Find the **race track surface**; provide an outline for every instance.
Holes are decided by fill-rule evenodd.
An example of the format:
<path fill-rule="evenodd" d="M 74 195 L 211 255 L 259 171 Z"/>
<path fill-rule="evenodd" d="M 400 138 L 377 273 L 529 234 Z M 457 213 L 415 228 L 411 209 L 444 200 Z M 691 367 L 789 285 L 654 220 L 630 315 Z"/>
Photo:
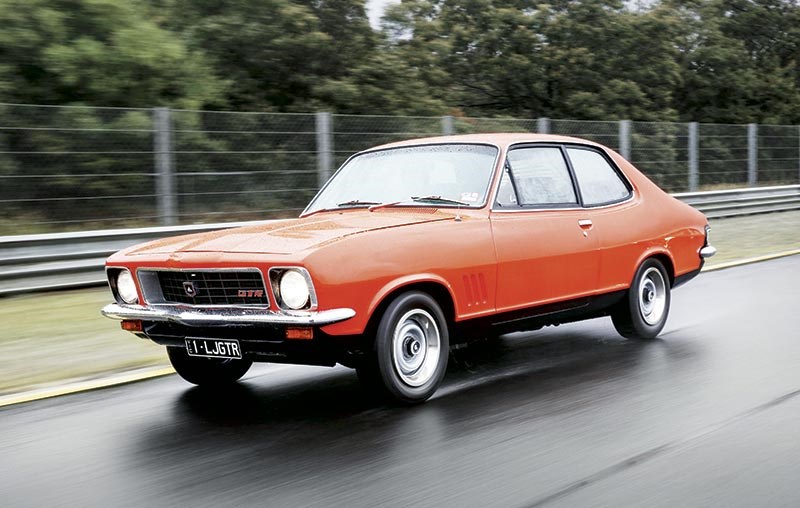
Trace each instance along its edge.
<path fill-rule="evenodd" d="M 237 389 L 223 394 L 194 389 L 176 376 L 0 409 L 0 507 L 103 507 L 334 506 L 575 507 L 800 506 L 800 255 L 773 261 L 704 274 L 674 292 L 671 316 L 661 338 L 646 343 L 619 338 L 607 318 L 515 335 L 455 352 L 445 383 L 435 397 L 420 407 L 398 408 L 371 403 L 351 370 L 284 366 L 257 366 Z"/>

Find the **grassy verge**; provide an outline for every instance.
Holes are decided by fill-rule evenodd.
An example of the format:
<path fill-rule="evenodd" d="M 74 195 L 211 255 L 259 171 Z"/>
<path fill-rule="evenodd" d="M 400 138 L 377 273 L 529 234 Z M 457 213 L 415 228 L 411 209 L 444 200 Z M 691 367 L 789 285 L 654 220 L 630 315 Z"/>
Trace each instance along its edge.
<path fill-rule="evenodd" d="M 165 365 L 167 361 L 163 348 L 121 330 L 118 323 L 100 316 L 99 309 L 110 301 L 110 292 L 105 288 L 36 294 L 0 299 L 0 320 L 3 324 L 0 342 L 0 394 L 10 393 L 35 386 L 77 378 L 84 378 L 111 372 L 155 365 Z"/>
<path fill-rule="evenodd" d="M 800 211 L 785 212 L 712 220 L 711 243 L 718 249 L 718 253 L 707 262 L 709 267 L 726 262 L 775 253 L 800 249 Z"/>
<path fill-rule="evenodd" d="M 121 330 L 116 322 L 100 316 L 99 309 L 110 301 L 110 292 L 105 288 L 30 295 L 0 299 L 0 321 L 3 325 L 0 340 L 0 394 L 17 392 L 36 386 L 60 382 L 68 379 L 85 378 L 128 369 L 167 364 L 164 349 Z M 712 242 L 719 253 L 708 262 L 709 267 L 729 261 L 791 250 L 800 248 L 800 211 L 718 220 L 712 222 Z"/>

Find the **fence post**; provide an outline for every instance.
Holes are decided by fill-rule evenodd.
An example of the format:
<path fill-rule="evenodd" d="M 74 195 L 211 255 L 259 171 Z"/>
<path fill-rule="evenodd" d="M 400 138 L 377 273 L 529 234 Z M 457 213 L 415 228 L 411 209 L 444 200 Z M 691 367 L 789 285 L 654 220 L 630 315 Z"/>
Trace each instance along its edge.
<path fill-rule="evenodd" d="M 748 185 L 752 187 L 757 184 L 758 158 L 757 136 L 758 126 L 756 123 L 751 123 L 747 125 L 747 144 L 748 162 L 747 166 L 748 170 Z"/>
<path fill-rule="evenodd" d="M 626 160 L 630 160 L 631 156 L 631 140 L 630 136 L 631 128 L 631 120 L 620 120 L 618 128 L 619 143 L 620 153 Z"/>
<path fill-rule="evenodd" d="M 175 189 L 174 158 L 170 109 L 163 107 L 153 109 L 154 127 L 154 160 L 156 172 L 156 192 L 158 203 L 158 213 L 160 225 L 165 226 L 175 225 L 177 216 L 176 210 Z"/>
<path fill-rule="evenodd" d="M 317 171 L 318 187 L 321 188 L 331 176 L 333 168 L 333 145 L 332 116 L 330 112 L 316 112 L 316 138 L 317 160 Z"/>
<path fill-rule="evenodd" d="M 446 115 L 441 117 L 441 125 L 442 135 L 455 135 L 454 119 L 452 115 Z"/>
<path fill-rule="evenodd" d="M 537 119 L 537 133 L 544 134 L 550 134 L 550 119 L 546 117 L 541 117 Z"/>
<path fill-rule="evenodd" d="M 690 122 L 688 125 L 688 144 L 687 148 L 688 152 L 688 169 L 689 173 L 688 178 L 688 192 L 697 192 L 699 181 L 699 174 L 698 155 L 699 149 L 698 126 L 698 122 Z"/>

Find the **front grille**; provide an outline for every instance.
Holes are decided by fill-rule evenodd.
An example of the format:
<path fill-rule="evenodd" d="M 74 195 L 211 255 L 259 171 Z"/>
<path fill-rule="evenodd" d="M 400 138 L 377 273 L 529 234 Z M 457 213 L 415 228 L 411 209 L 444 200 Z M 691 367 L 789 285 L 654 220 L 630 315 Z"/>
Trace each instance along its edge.
<path fill-rule="evenodd" d="M 158 280 L 165 302 L 195 305 L 252 305 L 269 306 L 269 301 L 261 273 L 257 271 L 223 271 L 158 271 Z"/>

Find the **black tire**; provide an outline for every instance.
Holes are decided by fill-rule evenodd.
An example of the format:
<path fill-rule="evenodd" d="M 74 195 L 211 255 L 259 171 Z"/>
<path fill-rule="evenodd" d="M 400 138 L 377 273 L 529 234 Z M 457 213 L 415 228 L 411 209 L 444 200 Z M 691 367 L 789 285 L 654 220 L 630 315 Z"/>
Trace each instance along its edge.
<path fill-rule="evenodd" d="M 449 351 L 449 333 L 446 319 L 438 303 L 428 294 L 417 291 L 410 291 L 396 297 L 385 310 L 379 322 L 372 350 L 357 369 L 359 379 L 371 393 L 377 392 L 403 404 L 415 404 L 423 402 L 432 396 L 442 381 L 447 367 Z"/>
<path fill-rule="evenodd" d="M 650 258 L 643 262 L 637 270 L 629 290 L 612 314 L 612 321 L 617 331 L 624 337 L 634 339 L 652 339 L 658 336 L 665 324 L 668 316 L 671 302 L 670 279 L 664 266 L 658 259 Z"/>
<path fill-rule="evenodd" d="M 167 347 L 168 357 L 174 369 L 183 379 L 195 385 L 211 387 L 228 385 L 234 383 L 247 373 L 252 364 L 251 360 L 237 359 L 224 359 L 193 357 L 188 355 L 185 348 L 179 347 Z"/>

